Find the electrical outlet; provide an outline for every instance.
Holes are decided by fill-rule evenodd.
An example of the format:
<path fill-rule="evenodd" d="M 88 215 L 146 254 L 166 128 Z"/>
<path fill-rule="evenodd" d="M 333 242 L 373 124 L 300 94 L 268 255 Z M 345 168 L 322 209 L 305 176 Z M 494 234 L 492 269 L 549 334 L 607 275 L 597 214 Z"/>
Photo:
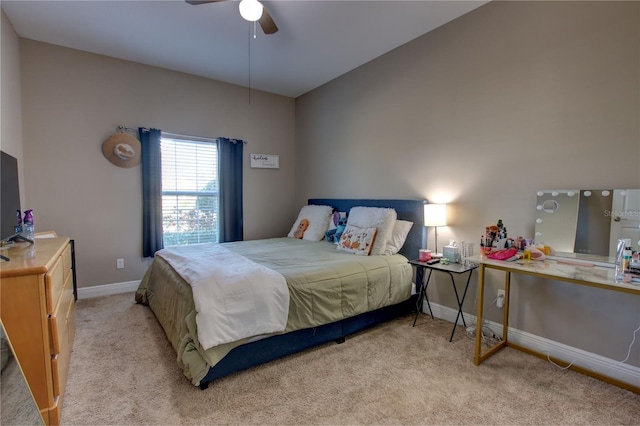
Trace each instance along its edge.
<path fill-rule="evenodd" d="M 116 264 L 117 269 L 124 269 L 124 259 L 117 259 L 117 266 Z"/>
<path fill-rule="evenodd" d="M 496 306 L 501 309 L 503 308 L 505 300 L 505 290 L 501 289 L 500 288 L 497 292 Z"/>

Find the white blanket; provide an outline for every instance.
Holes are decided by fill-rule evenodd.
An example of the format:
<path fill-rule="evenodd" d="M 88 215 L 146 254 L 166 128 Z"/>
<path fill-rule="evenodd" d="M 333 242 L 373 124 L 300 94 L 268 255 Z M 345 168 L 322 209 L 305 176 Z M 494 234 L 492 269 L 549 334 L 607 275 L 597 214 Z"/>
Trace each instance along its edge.
<path fill-rule="evenodd" d="M 289 293 L 285 279 L 281 274 L 256 263 L 217 244 L 197 244 L 164 249 L 155 253 L 164 259 L 191 285 L 195 304 L 198 338 L 205 350 L 215 346 L 248 337 L 281 332 L 285 330 L 289 306 Z"/>

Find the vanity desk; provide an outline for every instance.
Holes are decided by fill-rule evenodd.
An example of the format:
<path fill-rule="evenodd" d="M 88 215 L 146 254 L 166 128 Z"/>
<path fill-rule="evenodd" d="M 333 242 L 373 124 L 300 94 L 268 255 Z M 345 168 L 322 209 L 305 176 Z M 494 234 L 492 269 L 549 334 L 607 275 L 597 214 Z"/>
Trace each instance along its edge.
<path fill-rule="evenodd" d="M 477 324 L 483 324 L 485 273 L 487 269 L 499 270 L 505 272 L 505 296 L 503 318 L 503 328 L 502 341 L 482 353 L 482 333 L 476 333 L 474 364 L 478 365 L 504 347 L 508 346 L 547 360 L 547 356 L 525 347 L 508 341 L 510 293 L 511 273 L 522 274 L 545 279 L 561 281 L 599 288 L 603 290 L 628 293 L 640 297 L 640 284 L 615 282 L 615 268 L 595 266 L 589 263 L 570 260 L 560 260 L 530 261 L 529 263 L 519 260 L 510 262 L 493 260 L 483 256 L 474 256 L 471 261 L 478 264 Z M 555 360 L 566 365 L 571 369 L 632 391 L 640 394 L 640 387 L 619 381 L 570 364 L 566 361 Z"/>

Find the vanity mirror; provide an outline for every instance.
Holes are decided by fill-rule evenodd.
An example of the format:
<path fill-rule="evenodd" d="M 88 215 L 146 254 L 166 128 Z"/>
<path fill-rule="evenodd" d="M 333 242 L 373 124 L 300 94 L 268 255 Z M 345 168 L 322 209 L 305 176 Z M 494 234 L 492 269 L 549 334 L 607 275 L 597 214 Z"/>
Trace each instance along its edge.
<path fill-rule="evenodd" d="M 19 360 L 14 357 L 9 338 L 6 334 L 4 326 L 0 320 L 1 328 L 1 352 L 2 366 L 0 379 L 1 395 L 0 393 L 1 411 L 0 424 L 5 425 L 43 425 L 43 420 L 37 406 L 20 366 Z"/>
<path fill-rule="evenodd" d="M 535 244 L 547 244 L 554 248 L 559 256 L 570 254 L 574 257 L 604 257 L 606 262 L 614 263 L 617 239 L 626 238 L 630 239 L 634 250 L 640 250 L 640 189 L 599 189 L 595 190 L 567 189 L 561 190 L 542 190 L 537 192 L 536 207 Z"/>

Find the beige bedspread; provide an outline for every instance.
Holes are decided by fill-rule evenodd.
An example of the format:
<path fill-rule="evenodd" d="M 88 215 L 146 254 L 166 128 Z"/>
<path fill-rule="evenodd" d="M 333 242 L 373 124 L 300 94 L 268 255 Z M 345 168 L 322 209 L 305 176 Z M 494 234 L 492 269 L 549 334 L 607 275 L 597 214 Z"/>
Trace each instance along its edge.
<path fill-rule="evenodd" d="M 289 313 L 285 332 L 323 325 L 404 301 L 411 296 L 412 270 L 405 257 L 400 255 L 388 256 L 359 256 L 338 251 L 335 246 L 324 241 L 312 242 L 290 238 L 271 239 L 225 243 L 225 247 L 283 275 L 286 279 L 290 294 Z M 255 339 L 251 338 L 218 346 L 205 351 L 198 342 L 193 299 L 190 286 L 160 257 L 156 257 L 143 279 L 136 293 L 136 302 L 148 304 L 164 329 L 177 354 L 177 361 L 194 385 L 198 385 L 210 367 L 216 364 L 234 347 Z"/>

